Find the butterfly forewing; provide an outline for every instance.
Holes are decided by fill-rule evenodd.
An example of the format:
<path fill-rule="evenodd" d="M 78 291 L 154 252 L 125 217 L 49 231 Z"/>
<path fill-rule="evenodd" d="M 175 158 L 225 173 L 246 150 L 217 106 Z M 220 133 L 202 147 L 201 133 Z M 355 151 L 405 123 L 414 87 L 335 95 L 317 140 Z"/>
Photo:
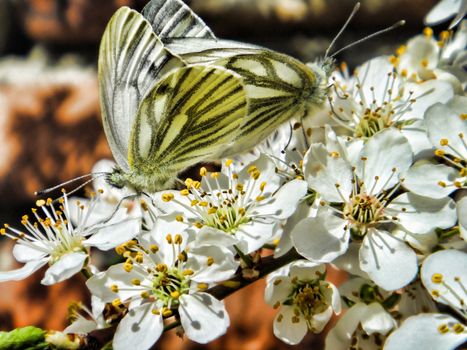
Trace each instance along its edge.
<path fill-rule="evenodd" d="M 193 66 L 174 71 L 160 81 L 145 98 L 137 114 L 130 143 L 129 157 L 132 168 L 137 169 L 143 169 L 150 174 L 157 172 L 162 168 L 167 173 L 174 175 L 183 169 L 200 161 L 215 158 L 235 139 L 248 109 L 246 94 L 240 75 L 222 68 L 199 66 Z"/>
<path fill-rule="evenodd" d="M 142 15 L 124 6 L 116 12 L 110 21 L 106 29 L 101 42 L 99 56 L 99 87 L 104 129 L 114 157 L 121 168 L 129 170 L 127 158 L 130 131 L 134 122 L 139 105 L 144 97 L 156 83 L 158 77 L 175 68 L 184 66 L 183 62 L 168 51 L 164 47 L 153 31 L 151 26 Z"/>
<path fill-rule="evenodd" d="M 148 3 L 143 10 L 142 14 L 151 24 L 155 33 L 163 40 L 170 38 L 196 38 L 215 39 L 215 36 L 207 25 L 185 4 L 180 0 L 156 0 Z"/>

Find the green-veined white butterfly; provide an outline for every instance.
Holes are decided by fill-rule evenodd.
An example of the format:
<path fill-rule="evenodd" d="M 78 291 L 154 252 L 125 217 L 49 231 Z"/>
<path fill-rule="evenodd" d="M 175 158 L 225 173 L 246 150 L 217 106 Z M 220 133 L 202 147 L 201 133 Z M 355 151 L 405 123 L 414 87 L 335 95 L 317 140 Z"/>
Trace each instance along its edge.
<path fill-rule="evenodd" d="M 108 181 L 117 187 L 128 186 L 135 189 L 138 193 L 145 191 L 153 192 L 171 187 L 178 172 L 200 161 L 217 158 L 235 138 L 247 112 L 246 90 L 241 77 L 236 73 L 221 67 L 188 64 L 167 50 L 153 31 L 148 21 L 136 11 L 123 7 L 116 12 L 110 21 L 102 38 L 99 55 L 99 85 L 104 127 L 109 144 L 118 166 L 108 177 Z"/>

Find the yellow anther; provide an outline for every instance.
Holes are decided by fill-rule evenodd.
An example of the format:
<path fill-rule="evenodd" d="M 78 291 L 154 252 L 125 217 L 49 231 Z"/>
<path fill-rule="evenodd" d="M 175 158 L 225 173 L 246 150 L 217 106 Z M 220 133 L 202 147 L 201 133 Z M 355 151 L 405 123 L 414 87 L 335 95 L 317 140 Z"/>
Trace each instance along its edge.
<path fill-rule="evenodd" d="M 5 228 L 1 228 L 0 230 L 0 234 L 1 236 L 5 236 L 6 235 L 6 231 Z"/>
<path fill-rule="evenodd" d="M 398 57 L 397 57 L 393 55 L 389 57 L 389 61 L 391 65 L 396 66 L 398 65 L 399 61 Z"/>
<path fill-rule="evenodd" d="M 278 245 L 280 241 L 280 239 L 275 239 L 273 242 L 274 245 L 277 246 L 278 246 Z"/>
<path fill-rule="evenodd" d="M 238 209 L 238 213 L 243 216 L 244 216 L 246 212 L 245 208 L 242 207 Z"/>
<path fill-rule="evenodd" d="M 230 167 L 231 164 L 232 166 L 233 160 L 229 159 L 228 159 L 225 161 L 225 165 L 228 167 Z"/>
<path fill-rule="evenodd" d="M 454 181 L 454 186 L 457 188 L 462 188 L 463 185 L 462 184 L 460 181 Z"/>
<path fill-rule="evenodd" d="M 179 244 L 179 245 L 183 242 L 183 238 L 181 234 L 177 234 L 176 233 L 175 238 L 174 240 L 175 244 Z"/>
<path fill-rule="evenodd" d="M 194 225 L 196 228 L 201 229 L 203 226 L 204 225 L 200 222 L 195 222 Z"/>
<path fill-rule="evenodd" d="M 173 315 L 173 314 L 172 310 L 171 310 L 167 308 L 165 308 L 162 313 L 163 316 L 165 317 L 169 317 Z"/>
<path fill-rule="evenodd" d="M 431 278 L 432 282 L 436 284 L 442 283 L 443 279 L 443 275 L 439 273 L 434 273 Z"/>
<path fill-rule="evenodd" d="M 180 191 L 180 194 L 183 196 L 188 196 L 190 193 L 188 189 L 184 189 Z"/>
<path fill-rule="evenodd" d="M 423 36 L 424 34 L 425 36 L 430 38 L 431 37 L 433 36 L 433 30 L 429 27 L 425 27 L 427 28 L 424 28 L 423 32 Z"/>
<path fill-rule="evenodd" d="M 447 146 L 449 143 L 448 139 L 444 138 L 442 140 L 441 138 L 439 142 L 441 146 Z"/>
<path fill-rule="evenodd" d="M 265 188 L 267 184 L 267 182 L 262 182 L 260 185 L 260 190 L 261 192 L 264 191 Z"/>
<path fill-rule="evenodd" d="M 436 150 L 435 150 L 434 154 L 439 157 L 443 157 L 445 154 L 444 150 L 438 149 Z"/>
<path fill-rule="evenodd" d="M 199 206 L 202 207 L 207 207 L 208 206 L 208 202 L 204 201 L 200 201 L 202 202 L 199 202 Z"/>
<path fill-rule="evenodd" d="M 205 177 L 207 173 L 207 169 L 205 167 L 201 167 L 199 171 L 199 175 L 203 177 L 204 175 Z"/>
<path fill-rule="evenodd" d="M 158 245 L 154 244 L 151 244 L 149 248 L 152 253 L 156 253 L 160 250 L 159 249 Z"/>
<path fill-rule="evenodd" d="M 331 157 L 336 159 L 340 157 L 340 156 L 339 152 L 335 151 L 331 152 L 330 155 Z"/>
<path fill-rule="evenodd" d="M 282 279 L 276 279 L 273 284 L 276 286 L 282 283 Z"/>
<path fill-rule="evenodd" d="M 174 291 L 170 293 L 171 297 L 175 299 L 179 298 L 180 294 L 180 292 L 178 291 Z"/>
<path fill-rule="evenodd" d="M 233 173 L 232 175 L 232 179 L 236 180 L 237 178 L 238 180 L 238 176 L 239 177 L 237 173 Z"/>
<path fill-rule="evenodd" d="M 36 206 L 39 207 L 44 206 L 46 204 L 45 200 L 41 199 L 36 201 Z"/>
<path fill-rule="evenodd" d="M 195 199 L 191 201 L 191 206 L 196 206 L 199 202 L 199 201 Z"/>
<path fill-rule="evenodd" d="M 259 170 L 256 170 L 252 172 L 251 171 L 250 176 L 255 180 L 256 180 L 260 177 L 261 173 Z"/>
<path fill-rule="evenodd" d="M 182 252 L 177 255 L 177 259 L 181 262 L 183 262 L 187 260 L 187 256 L 186 253 Z"/>
<path fill-rule="evenodd" d="M 119 290 L 118 285 L 113 284 L 112 286 L 111 284 L 111 288 L 110 288 L 112 292 L 117 293 Z"/>
<path fill-rule="evenodd" d="M 47 205 L 51 205 L 53 202 L 52 198 L 47 198 L 46 203 Z"/>
<path fill-rule="evenodd" d="M 340 65 L 341 72 L 342 71 L 346 71 L 348 68 L 347 64 L 345 62 L 341 62 Z"/>
<path fill-rule="evenodd" d="M 141 282 L 139 279 L 135 278 L 131 280 L 131 283 L 136 286 L 138 286 L 142 283 Z"/>
<path fill-rule="evenodd" d="M 105 192 L 103 191 L 105 190 L 101 189 L 96 190 L 98 191 L 98 193 L 102 194 Z"/>
<path fill-rule="evenodd" d="M 193 182 L 194 181 L 190 178 L 188 178 L 185 180 L 185 184 L 187 188 L 190 188 L 192 186 Z"/>
<path fill-rule="evenodd" d="M 425 58 L 424 60 L 423 58 L 420 62 L 421 66 L 425 68 L 427 68 L 429 64 L 429 61 Z"/>
<path fill-rule="evenodd" d="M 126 262 L 128 263 L 124 263 L 123 265 L 123 269 L 127 272 L 131 272 L 133 268 L 133 264 Z"/>
<path fill-rule="evenodd" d="M 264 200 L 265 198 L 266 197 L 259 195 L 261 196 L 257 196 L 256 198 L 256 202 L 257 200 L 258 202 Z"/>
<path fill-rule="evenodd" d="M 444 41 L 448 40 L 450 36 L 450 32 L 445 30 L 446 31 L 442 31 L 439 35 L 440 39 L 443 41 Z"/>
<path fill-rule="evenodd" d="M 280 322 L 278 323 L 282 322 L 284 316 L 282 315 L 284 314 L 279 314 L 277 318 L 277 322 Z"/>
<path fill-rule="evenodd" d="M 162 200 L 165 202 L 170 202 L 174 197 L 173 193 L 165 193 L 163 194 L 162 195 Z"/>
<path fill-rule="evenodd" d="M 208 284 L 204 283 L 198 283 L 197 287 L 198 289 L 203 291 L 208 289 L 209 285 L 208 287 Z"/>
<path fill-rule="evenodd" d="M 219 176 L 219 172 L 213 172 L 210 174 L 211 178 L 213 178 L 217 179 Z"/>
<path fill-rule="evenodd" d="M 170 244 L 172 244 L 173 240 L 172 236 L 170 233 L 166 235 L 166 241 Z"/>
<path fill-rule="evenodd" d="M 23 215 L 22 218 L 22 220 L 27 221 L 29 219 L 28 215 Z"/>
<path fill-rule="evenodd" d="M 167 265 L 162 263 L 160 263 L 156 265 L 156 270 L 159 272 L 166 272 L 168 269 Z"/>
<path fill-rule="evenodd" d="M 442 334 L 445 334 L 449 332 L 449 326 L 448 328 L 447 324 L 443 324 L 438 327 L 438 331 Z"/>
<path fill-rule="evenodd" d="M 214 258 L 212 257 L 208 257 L 207 260 L 207 265 L 210 266 L 214 263 Z"/>
<path fill-rule="evenodd" d="M 182 215 L 178 215 L 175 217 L 176 221 L 181 222 L 185 221 L 184 220 Z"/>
<path fill-rule="evenodd" d="M 236 185 L 236 190 L 239 191 L 243 191 L 244 189 L 244 185 L 239 183 Z"/>
<path fill-rule="evenodd" d="M 212 207 L 208 209 L 208 214 L 215 214 L 217 211 L 217 207 Z"/>
<path fill-rule="evenodd" d="M 432 296 L 437 297 L 441 296 L 440 295 L 439 291 L 437 290 L 432 290 L 431 292 Z"/>
<path fill-rule="evenodd" d="M 460 119 L 463 120 L 467 120 L 467 114 L 465 113 L 464 113 L 460 115 Z"/>
<path fill-rule="evenodd" d="M 280 307 L 281 303 L 279 301 L 277 302 L 273 305 L 274 310 L 275 309 L 278 309 Z"/>
<path fill-rule="evenodd" d="M 195 189 L 199 189 L 201 187 L 201 183 L 198 181 L 193 181 L 192 185 Z"/>
<path fill-rule="evenodd" d="M 121 300 L 118 298 L 115 299 L 111 302 L 112 306 L 117 307 L 121 306 L 122 304 Z"/>
<path fill-rule="evenodd" d="M 143 299 L 148 299 L 150 296 L 148 292 L 149 291 L 142 291 L 144 292 L 140 292 L 142 293 L 140 294 Z"/>
<path fill-rule="evenodd" d="M 130 251 L 124 251 L 123 253 L 123 257 L 126 258 L 130 258 L 132 256 L 132 252 Z M 131 259 L 129 260 L 130 262 L 131 264 Z"/>
<path fill-rule="evenodd" d="M 408 48 L 404 45 L 399 46 L 396 50 L 396 55 L 399 56 L 405 53 L 407 49 Z"/>
<path fill-rule="evenodd" d="M 152 314 L 156 315 L 160 315 L 160 310 L 158 309 L 152 309 Z"/>
<path fill-rule="evenodd" d="M 292 323 L 296 323 L 295 324 L 300 322 L 300 318 L 297 316 L 293 316 L 292 319 Z"/>
<path fill-rule="evenodd" d="M 464 326 L 462 324 L 458 323 L 456 323 L 453 327 L 453 329 L 456 334 L 460 334 L 464 332 Z"/>
<path fill-rule="evenodd" d="M 400 73 L 402 77 L 406 78 L 408 76 L 408 72 L 407 69 L 402 69 Z"/>
<path fill-rule="evenodd" d="M 183 271 L 182 274 L 184 276 L 188 276 L 193 275 L 194 271 L 190 269 L 187 269 Z"/>
<path fill-rule="evenodd" d="M 438 181 L 438 184 L 439 186 L 444 188 L 448 186 L 447 185 L 444 181 Z"/>
<path fill-rule="evenodd" d="M 142 253 L 138 252 L 135 257 L 135 261 L 140 264 L 143 263 L 144 257 Z"/>

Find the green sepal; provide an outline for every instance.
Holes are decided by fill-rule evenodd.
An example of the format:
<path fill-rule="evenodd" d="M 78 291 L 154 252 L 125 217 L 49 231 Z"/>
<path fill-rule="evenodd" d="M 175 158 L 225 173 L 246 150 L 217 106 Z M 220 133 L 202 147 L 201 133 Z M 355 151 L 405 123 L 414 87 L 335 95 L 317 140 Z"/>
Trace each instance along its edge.
<path fill-rule="evenodd" d="M 45 341 L 45 336 L 46 332 L 39 328 L 31 326 L 26 326 L 28 327 L 18 328 L 9 332 L 0 332 L 0 350 L 43 350 L 50 349 L 49 345 Z"/>

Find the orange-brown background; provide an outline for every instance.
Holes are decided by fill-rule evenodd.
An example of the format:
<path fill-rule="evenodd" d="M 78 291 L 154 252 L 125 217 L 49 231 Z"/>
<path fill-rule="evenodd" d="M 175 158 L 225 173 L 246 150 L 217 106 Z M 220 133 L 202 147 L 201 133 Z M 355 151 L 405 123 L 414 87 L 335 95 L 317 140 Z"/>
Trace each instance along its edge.
<path fill-rule="evenodd" d="M 140 10 L 147 0 L 0 0 L 0 222 L 7 221 L 13 224 L 34 202 L 33 192 L 89 172 L 94 162 L 110 154 L 101 126 L 98 99 L 96 71 L 98 43 L 107 21 L 116 8 L 125 5 Z M 191 4 L 220 37 L 253 42 L 291 54 L 304 60 L 309 60 L 322 53 L 352 8 L 354 1 L 339 0 L 192 0 Z M 63 329 L 68 301 L 88 299 L 81 275 L 49 288 L 39 284 L 43 272 L 39 272 L 24 281 L 0 284 L 0 331 L 31 324 L 51 329 Z M 180 341 L 172 334 L 166 335 L 157 346 L 162 349 L 284 349 L 291 348 L 274 339 L 271 326 L 275 312 L 265 305 L 262 296 L 264 282 L 260 281 L 226 300 L 233 323 L 227 335 L 205 347 L 186 341 Z M 423 16 L 436 0 L 362 0 L 362 9 L 337 47 L 403 18 L 409 21 L 406 27 L 349 51 L 342 57 L 353 66 L 379 54 L 387 54 L 406 39 L 421 30 Z M 0 271 L 18 267 L 11 257 L 11 243 L 3 239 L 0 243 Z M 297 349 L 318 349 L 322 347 L 321 337 L 309 336 Z M 333 279 L 339 282 L 343 277 L 333 272 Z"/>

